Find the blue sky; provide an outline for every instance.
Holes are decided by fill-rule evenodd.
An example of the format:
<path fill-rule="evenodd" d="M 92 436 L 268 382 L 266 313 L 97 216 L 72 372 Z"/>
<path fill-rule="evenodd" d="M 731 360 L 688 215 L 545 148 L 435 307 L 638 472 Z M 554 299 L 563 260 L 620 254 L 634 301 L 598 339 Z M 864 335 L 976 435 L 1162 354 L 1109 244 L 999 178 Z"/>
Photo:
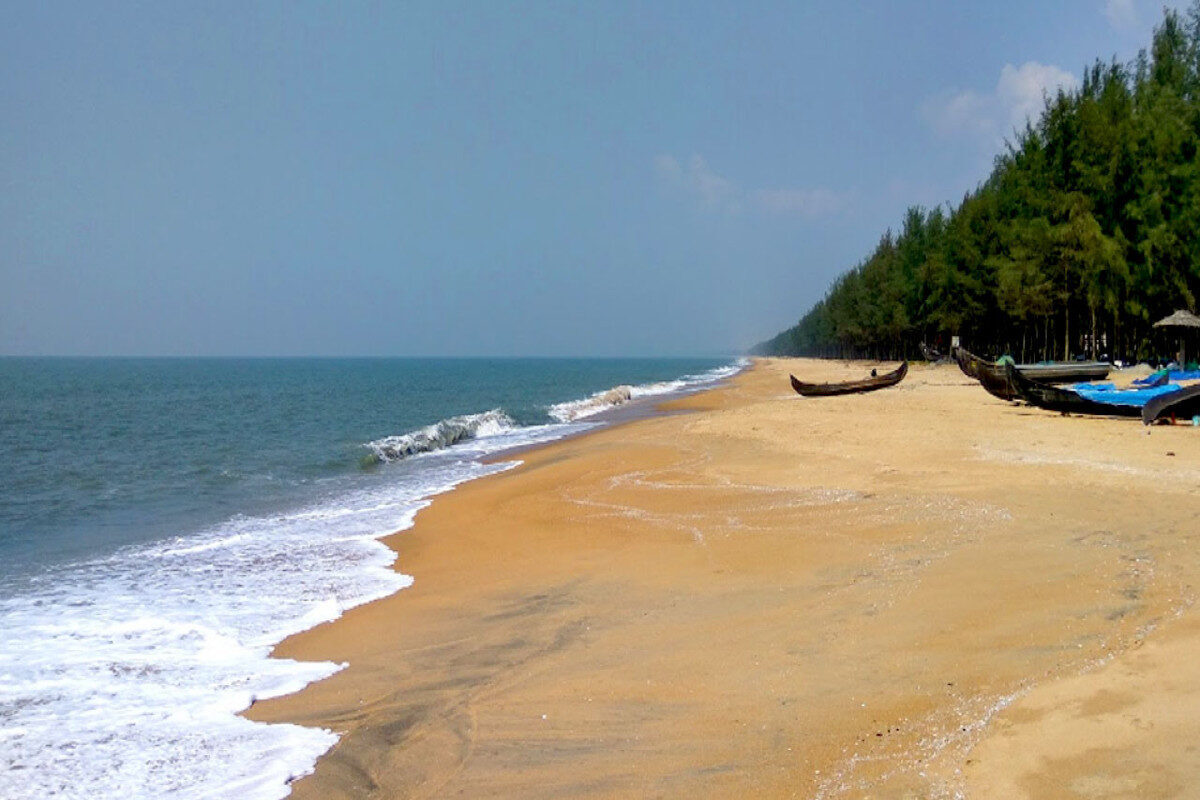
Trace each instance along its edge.
<path fill-rule="evenodd" d="M 110 355 L 661 355 L 734 353 L 793 323 L 838 274 L 863 257 L 910 204 L 953 203 L 985 177 L 1004 138 L 1057 85 L 1071 85 L 1094 58 L 1130 60 L 1146 44 L 1163 6 L 1150 0 L 1017 1 L 1000 4 L 947 2 L 472 4 L 7 3 L 0 15 L 0 353 Z"/>

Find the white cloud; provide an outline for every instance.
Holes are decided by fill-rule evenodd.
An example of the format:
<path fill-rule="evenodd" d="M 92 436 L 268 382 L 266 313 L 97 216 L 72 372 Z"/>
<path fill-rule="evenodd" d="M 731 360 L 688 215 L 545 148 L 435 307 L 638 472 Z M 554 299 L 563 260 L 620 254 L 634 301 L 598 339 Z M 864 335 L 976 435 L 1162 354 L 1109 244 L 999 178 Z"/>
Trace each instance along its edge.
<path fill-rule="evenodd" d="M 701 156 L 694 155 L 684 163 L 671 154 L 660 154 L 654 159 L 655 171 L 664 181 L 694 197 L 707 209 L 732 214 L 742 213 L 746 209 L 770 214 L 809 217 L 828 215 L 840 211 L 845 205 L 844 198 L 836 192 L 821 188 L 784 188 L 745 190 L 713 170 Z"/>
<path fill-rule="evenodd" d="M 938 134 L 948 137 L 968 132 L 991 137 L 995 128 L 995 122 L 989 100 L 972 91 L 966 91 L 955 94 L 945 95 L 927 101 L 923 107 L 923 115 Z"/>
<path fill-rule="evenodd" d="M 1103 12 L 1112 27 L 1116 30 L 1122 32 L 1129 32 L 1138 30 L 1138 15 L 1135 7 L 1134 0 L 1107 0 Z"/>
<path fill-rule="evenodd" d="M 657 172 L 664 178 L 698 197 L 704 205 L 713 208 L 723 206 L 735 201 L 735 190 L 731 182 L 713 171 L 700 155 L 693 155 L 686 165 L 682 165 L 673 155 L 664 154 L 656 157 L 655 162 Z"/>
<path fill-rule="evenodd" d="M 1027 120 L 1036 121 L 1044 105 L 1044 97 L 1053 95 L 1060 89 L 1073 89 L 1079 85 L 1078 77 L 1056 66 L 1031 61 L 1017 67 L 1007 63 L 1003 68 L 994 90 L 982 94 L 972 90 L 946 94 L 923 103 L 922 112 L 935 132 L 945 137 L 967 135 L 977 138 L 987 148 L 994 148 L 1015 131 L 1023 128 Z"/>
<path fill-rule="evenodd" d="M 1023 127 L 1027 119 L 1036 120 L 1044 106 L 1044 100 L 1047 95 L 1052 96 L 1060 89 L 1070 90 L 1078 87 L 1079 82 L 1074 74 L 1053 65 L 1043 65 L 1036 62 L 1027 62 L 1018 68 L 1006 63 L 997 85 L 996 95 L 1003 110 L 1007 111 L 1009 127 Z"/>

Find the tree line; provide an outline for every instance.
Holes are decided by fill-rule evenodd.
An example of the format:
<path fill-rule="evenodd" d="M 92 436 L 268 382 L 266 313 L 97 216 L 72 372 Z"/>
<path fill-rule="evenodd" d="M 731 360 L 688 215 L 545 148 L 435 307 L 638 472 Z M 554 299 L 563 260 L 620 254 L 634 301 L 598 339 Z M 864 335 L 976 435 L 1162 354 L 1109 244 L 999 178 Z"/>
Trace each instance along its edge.
<path fill-rule="evenodd" d="M 945 346 L 954 334 L 969 348 L 987 354 L 1009 353 L 1021 361 L 1086 355 L 1128 359 L 1149 357 L 1165 345 L 1152 335 L 1152 323 L 1180 307 L 1195 310 L 1200 278 L 1200 0 L 1184 14 L 1167 9 L 1150 45 L 1130 64 L 1094 62 L 1078 87 L 1048 96 L 1039 117 L 1008 140 L 989 177 L 954 208 L 908 208 L 899 232 L 886 231 L 871 255 L 837 279 L 825 295 L 794 326 L 752 349 L 757 354 L 898 359 L 917 355 L 920 342 Z"/>

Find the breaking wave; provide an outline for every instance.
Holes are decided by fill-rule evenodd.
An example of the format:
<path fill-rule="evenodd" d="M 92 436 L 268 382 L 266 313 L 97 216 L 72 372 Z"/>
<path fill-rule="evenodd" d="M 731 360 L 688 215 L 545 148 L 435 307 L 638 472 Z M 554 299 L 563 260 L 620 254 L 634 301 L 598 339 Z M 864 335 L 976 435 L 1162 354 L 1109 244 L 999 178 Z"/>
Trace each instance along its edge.
<path fill-rule="evenodd" d="M 551 417 L 560 422 L 569 422 L 588 417 L 623 404 L 632 399 L 633 395 L 633 387 L 626 385 L 622 385 L 604 391 L 598 392 L 584 399 L 564 402 L 551 406 L 548 412 Z"/>
<path fill-rule="evenodd" d="M 685 375 L 675 380 L 638 385 L 621 385 L 594 394 L 586 398 L 555 404 L 548 409 L 549 416 L 560 422 L 571 422 L 598 414 L 639 398 L 698 390 L 733 376 L 750 364 L 749 359 L 741 358 L 734 362 L 702 373 Z"/>
<path fill-rule="evenodd" d="M 501 409 L 494 409 L 483 413 L 452 417 L 411 432 L 386 437 L 370 442 L 365 445 L 371 452 L 370 460 L 376 463 L 392 462 L 418 454 L 440 450 L 468 440 L 499 435 L 517 428 L 517 423 Z"/>

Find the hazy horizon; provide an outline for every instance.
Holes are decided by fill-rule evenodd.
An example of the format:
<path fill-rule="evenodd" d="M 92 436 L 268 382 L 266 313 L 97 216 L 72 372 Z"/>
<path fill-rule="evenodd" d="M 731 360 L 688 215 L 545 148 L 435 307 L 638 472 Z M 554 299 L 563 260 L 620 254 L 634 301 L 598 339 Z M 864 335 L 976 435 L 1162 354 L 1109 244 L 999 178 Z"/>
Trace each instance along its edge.
<path fill-rule="evenodd" d="M 200 355 L 108 354 L 0 354 L 0 359 L 93 360 L 239 360 L 243 361 L 338 360 L 455 361 L 519 361 L 656 361 L 689 360 L 700 361 L 713 359 L 750 357 L 747 353 L 739 351 L 729 351 L 676 356 L 634 355 L 475 355 L 471 354 L 441 355 L 354 354 L 334 355 L 318 355 L 306 354 L 284 355 L 260 354 L 253 355 L 216 353 Z"/>
<path fill-rule="evenodd" d="M 837 275 L 861 260 L 910 205 L 955 204 L 985 177 L 1006 136 L 1041 107 L 1042 92 L 1073 86 L 1094 59 L 1130 61 L 1147 43 L 1163 5 L 1145 0 L 1077 0 L 1048 7 L 1031 1 L 979 8 L 953 3 L 606 4 L 594 7 L 415 4 L 400 8 L 255 5 L 14 4 L 0 11 L 0 100 L 8 111 L 0 128 L 0 355 L 190 357 L 657 357 L 735 355 L 795 322 Z"/>

